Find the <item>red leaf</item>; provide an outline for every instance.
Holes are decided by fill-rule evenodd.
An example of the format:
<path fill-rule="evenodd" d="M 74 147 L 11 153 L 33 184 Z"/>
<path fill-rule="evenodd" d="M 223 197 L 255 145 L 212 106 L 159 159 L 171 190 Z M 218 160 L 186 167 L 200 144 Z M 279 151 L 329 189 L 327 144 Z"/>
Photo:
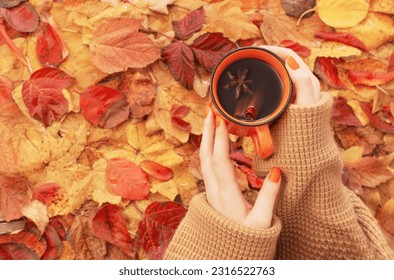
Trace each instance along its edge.
<path fill-rule="evenodd" d="M 66 221 L 65 222 L 64 216 L 58 216 L 51 218 L 48 224 L 48 226 L 50 226 L 54 228 L 57 233 L 60 239 L 60 240 L 65 241 L 67 238 L 67 232 L 70 226 Z"/>
<path fill-rule="evenodd" d="M 30 199 L 28 193 L 28 184 L 27 180 L 20 176 L 8 177 L 0 175 L 0 215 L 5 221 L 9 221 L 21 218 L 23 216 L 21 212 L 22 208 L 30 203 Z"/>
<path fill-rule="evenodd" d="M 31 251 L 35 252 L 39 259 L 41 255 L 46 251 L 47 245 L 45 241 L 41 238 L 41 234 L 32 221 L 28 221 L 25 226 L 24 230 L 14 234 L 0 234 L 0 244 L 15 243 L 23 245 Z"/>
<path fill-rule="evenodd" d="M 72 85 L 75 79 L 61 70 L 54 68 L 42 68 L 33 73 L 28 81 L 23 84 L 22 93 L 24 102 L 29 110 L 30 115 L 34 118 L 42 122 L 46 126 L 52 125 L 53 121 L 59 120 L 62 116 L 68 112 L 68 102 L 62 94 L 61 90 Z"/>
<path fill-rule="evenodd" d="M 163 166 L 156 162 L 149 160 L 144 160 L 140 165 L 141 168 L 147 173 L 157 179 L 161 181 L 167 181 L 172 179 L 173 177 L 173 172 L 170 168 Z"/>
<path fill-rule="evenodd" d="M 389 60 L 388 71 L 389 72 L 394 71 L 394 52 L 393 52 Z"/>
<path fill-rule="evenodd" d="M 126 199 L 133 200 L 142 200 L 147 198 L 149 193 L 150 188 L 150 184 L 149 179 L 146 173 L 138 166 L 132 162 L 125 159 L 116 158 L 110 160 L 107 165 L 106 170 L 106 180 L 107 184 L 111 189 L 114 193 Z"/>
<path fill-rule="evenodd" d="M 375 114 L 372 114 L 372 107 L 371 103 L 365 102 L 360 102 L 360 106 L 368 118 L 375 128 L 382 132 L 387 133 L 394 133 L 394 126 L 380 119 L 376 112 Z"/>
<path fill-rule="evenodd" d="M 311 50 L 307 47 L 302 45 L 297 42 L 290 40 L 282 40 L 279 44 L 280 46 L 291 49 L 299 55 L 303 57 L 306 57 L 310 55 L 311 54 Z"/>
<path fill-rule="evenodd" d="M 112 18 L 99 25 L 95 32 L 92 40 L 89 46 L 94 65 L 104 72 L 109 74 L 126 70 L 129 68 L 139 68 L 147 66 L 157 60 L 160 56 L 160 52 L 152 40 L 145 34 L 138 32 L 140 25 L 140 21 L 130 18 Z"/>
<path fill-rule="evenodd" d="M 129 119 L 129 114 L 130 114 L 128 101 L 124 98 L 123 98 L 114 102 L 111 106 L 107 108 L 103 114 L 101 116 L 99 120 L 98 126 L 104 128 L 113 128 L 119 125 Z"/>
<path fill-rule="evenodd" d="M 172 116 L 182 118 L 186 116 L 189 112 L 190 111 L 190 107 L 183 105 L 179 106 L 174 104 L 171 109 L 170 112 Z"/>
<path fill-rule="evenodd" d="M 342 60 L 336 58 L 322 57 L 317 57 L 315 63 L 314 69 L 314 73 L 325 82 L 325 83 L 334 88 L 340 89 L 344 89 L 345 87 L 344 83 L 342 81 L 339 77 L 338 74 L 338 70 L 336 66 L 336 63 L 342 62 Z"/>
<path fill-rule="evenodd" d="M 223 37 L 222 33 L 205 33 L 194 40 L 190 46 L 198 63 L 207 69 L 212 70 L 224 55 L 226 55 L 230 51 L 236 48 L 236 45 L 227 38 Z"/>
<path fill-rule="evenodd" d="M 47 245 L 47 247 L 44 253 L 41 258 L 41 259 L 46 260 L 56 260 L 60 255 L 62 251 L 62 243 L 60 238 L 57 232 L 52 226 L 48 225 L 45 230 L 43 236 L 46 241 Z"/>
<path fill-rule="evenodd" d="M 250 187 L 256 189 L 261 189 L 263 183 L 263 179 L 259 178 L 254 172 L 251 168 L 248 167 L 243 165 L 239 165 L 238 167 L 247 177 L 248 182 Z"/>
<path fill-rule="evenodd" d="M 10 79 L 6 78 L 8 77 L 0 76 L 0 106 L 2 105 L 13 101 L 12 95 L 11 94 L 14 87 L 13 83 Z"/>
<path fill-rule="evenodd" d="M 0 260 L 38 260 L 39 256 L 33 251 L 32 251 L 22 244 L 0 244 Z"/>
<path fill-rule="evenodd" d="M 361 127 L 362 125 L 360 121 L 355 114 L 351 106 L 348 105 L 346 99 L 342 97 L 335 97 L 334 99 L 333 108 L 331 112 L 331 119 L 335 125 L 343 125 L 350 126 Z"/>
<path fill-rule="evenodd" d="M 41 26 L 38 32 L 38 35 L 36 49 L 38 57 L 41 63 L 45 66 L 57 67 L 59 64 L 65 60 L 67 56 L 67 52 L 64 51 L 64 46 L 62 41 L 55 29 L 48 23 L 42 21 Z"/>
<path fill-rule="evenodd" d="M 63 194 L 61 187 L 61 186 L 55 183 L 46 183 L 34 189 L 32 197 L 32 200 L 38 200 L 40 201 L 47 206 L 48 206 L 62 198 Z"/>
<path fill-rule="evenodd" d="M 179 21 L 173 21 L 172 23 L 176 38 L 180 39 L 181 40 L 185 40 L 191 37 L 193 34 L 201 29 L 204 21 L 204 10 L 202 5 L 199 9 L 193 11 L 188 14 L 182 19 Z"/>
<path fill-rule="evenodd" d="M 393 72 L 385 73 L 378 73 L 367 71 L 349 70 L 348 72 L 348 76 L 351 82 L 357 85 L 360 85 L 375 86 L 384 84 L 394 80 L 394 70 Z"/>
<path fill-rule="evenodd" d="M 174 127 L 175 127 L 183 131 L 189 132 L 193 129 L 192 128 L 189 122 L 186 121 L 179 117 L 171 117 L 171 121 Z"/>
<path fill-rule="evenodd" d="M 368 51 L 368 50 L 365 44 L 360 40 L 353 35 L 348 33 L 338 32 L 337 32 L 318 31 L 315 35 L 315 36 L 324 40 L 325 41 L 334 41 L 342 43 L 359 49 L 364 51 Z"/>
<path fill-rule="evenodd" d="M 84 93 L 81 94 L 80 102 L 81 110 L 86 119 L 93 124 L 102 127 L 109 127 L 111 123 L 111 125 L 118 124 L 124 120 L 124 96 L 118 91 L 108 87 L 104 86 L 96 85 L 92 85 L 87 88 Z M 114 118 L 119 117 L 116 121 L 109 121 L 110 117 Z M 118 113 L 121 116 L 117 116 Z M 109 112 L 105 111 L 109 110 Z"/>
<path fill-rule="evenodd" d="M 238 151 L 232 151 L 229 156 L 230 159 L 235 161 L 239 164 L 249 166 L 247 167 L 252 167 L 253 159 L 246 155 L 242 152 Z"/>
<path fill-rule="evenodd" d="M 176 230 L 187 211 L 182 205 L 174 202 L 157 202 L 155 201 L 146 208 L 143 220 L 140 222 L 137 234 L 139 243 L 144 249 L 147 252 L 150 259 L 161 259 L 163 256 L 166 249 Z"/>
<path fill-rule="evenodd" d="M 24 56 L 16 46 L 8 33 L 4 24 L 3 21 L 2 17 L 0 15 L 0 45 L 4 42 L 8 47 L 11 52 L 14 56 L 16 58 L 25 65 L 27 65 L 27 62 L 25 57 Z M 13 30 L 15 29 L 10 29 Z M 0 9 L 1 11 L 1 7 Z"/>
<path fill-rule="evenodd" d="M 162 55 L 164 62 L 168 65 L 170 72 L 175 79 L 188 89 L 191 89 L 193 86 L 194 76 L 195 72 L 193 59 L 194 61 L 193 53 L 192 49 L 182 41 L 178 41 L 169 45 L 162 49 Z"/>
<path fill-rule="evenodd" d="M 1 8 L 1 12 L 4 18 L 11 27 L 18 31 L 23 32 L 31 32 L 35 31 L 38 25 L 39 19 L 38 15 L 33 5 L 28 2 L 24 2 L 19 5 L 12 8 L 5 9 Z"/>
<path fill-rule="evenodd" d="M 127 228 L 125 219 L 121 210 L 118 206 L 109 204 L 102 206 L 94 217 L 92 225 L 93 229 L 94 235 L 118 247 L 127 254 L 131 256 L 135 255 L 135 251 L 134 244 L 130 236 Z"/>

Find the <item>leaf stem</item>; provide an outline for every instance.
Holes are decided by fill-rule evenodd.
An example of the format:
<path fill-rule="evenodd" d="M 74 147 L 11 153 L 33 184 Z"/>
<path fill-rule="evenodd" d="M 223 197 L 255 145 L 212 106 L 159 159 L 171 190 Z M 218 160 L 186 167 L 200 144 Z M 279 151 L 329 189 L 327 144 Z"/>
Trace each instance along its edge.
<path fill-rule="evenodd" d="M 0 23 L 0 36 L 4 41 L 9 48 L 11 52 L 14 56 L 16 58 L 20 61 L 26 66 L 28 65 L 26 60 L 25 58 L 20 51 L 15 45 L 12 40 L 9 36 L 5 28 L 4 24 Z"/>
<path fill-rule="evenodd" d="M 306 14 L 310 12 L 315 11 L 315 7 L 307 10 L 302 14 L 301 15 L 298 19 L 296 25 L 297 26 L 299 26 L 302 19 Z"/>

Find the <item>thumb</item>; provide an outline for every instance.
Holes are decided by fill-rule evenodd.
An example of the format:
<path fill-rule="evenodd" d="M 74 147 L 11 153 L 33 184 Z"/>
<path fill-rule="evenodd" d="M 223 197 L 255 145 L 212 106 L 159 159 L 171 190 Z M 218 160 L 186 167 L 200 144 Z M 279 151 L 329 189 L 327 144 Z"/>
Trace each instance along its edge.
<path fill-rule="evenodd" d="M 295 104 L 300 105 L 307 105 L 314 104 L 317 100 L 314 91 L 314 87 L 312 79 L 312 75 L 309 70 L 307 70 L 300 66 L 299 62 L 291 56 L 289 56 L 286 61 L 286 69 L 287 69 L 296 89 L 297 94 Z"/>
<path fill-rule="evenodd" d="M 281 181 L 281 169 L 275 166 L 269 173 L 265 179 L 252 210 L 251 211 L 248 216 L 248 225 L 252 227 L 263 229 L 270 227 L 272 219 L 274 206 L 279 189 Z"/>

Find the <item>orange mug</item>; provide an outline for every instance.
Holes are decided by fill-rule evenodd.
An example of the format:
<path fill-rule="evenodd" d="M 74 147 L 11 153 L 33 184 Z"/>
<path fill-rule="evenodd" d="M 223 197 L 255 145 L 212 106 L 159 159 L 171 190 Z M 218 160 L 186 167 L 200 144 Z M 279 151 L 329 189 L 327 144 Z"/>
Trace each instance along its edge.
<path fill-rule="evenodd" d="M 215 67 L 211 77 L 210 88 L 210 106 L 216 117 L 221 117 L 226 124 L 229 133 L 243 137 L 251 137 L 256 152 L 259 157 L 265 159 L 271 156 L 274 152 L 274 147 L 269 126 L 275 120 L 285 111 L 291 99 L 293 85 L 283 60 L 276 54 L 268 50 L 257 47 L 243 47 L 235 50 L 229 53 L 224 57 L 220 61 Z"/>

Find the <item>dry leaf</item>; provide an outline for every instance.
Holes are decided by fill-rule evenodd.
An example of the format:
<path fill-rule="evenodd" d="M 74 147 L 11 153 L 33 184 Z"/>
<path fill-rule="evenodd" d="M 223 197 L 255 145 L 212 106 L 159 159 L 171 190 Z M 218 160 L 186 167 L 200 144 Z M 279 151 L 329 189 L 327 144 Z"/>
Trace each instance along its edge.
<path fill-rule="evenodd" d="M 391 234 L 394 235 L 394 199 L 391 199 L 388 201 L 383 205 L 381 210 L 378 216 L 383 228 Z"/>
<path fill-rule="evenodd" d="M 33 221 L 37 227 L 41 234 L 42 233 L 43 233 L 49 221 L 47 210 L 45 205 L 41 202 L 37 200 L 34 200 L 22 208 L 21 211 L 23 215 Z"/>

